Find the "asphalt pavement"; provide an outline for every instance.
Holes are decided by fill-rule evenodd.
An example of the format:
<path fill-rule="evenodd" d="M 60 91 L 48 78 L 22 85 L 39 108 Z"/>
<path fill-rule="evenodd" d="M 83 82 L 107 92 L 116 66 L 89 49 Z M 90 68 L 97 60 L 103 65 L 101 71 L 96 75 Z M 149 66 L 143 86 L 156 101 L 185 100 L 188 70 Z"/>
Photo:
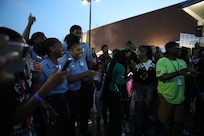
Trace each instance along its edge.
<path fill-rule="evenodd" d="M 184 127 L 183 134 L 182 136 L 204 136 L 204 134 L 201 133 L 201 134 L 196 133 L 196 129 L 194 121 L 194 113 L 192 112 L 186 113 L 187 115 L 187 120 L 186 118 Z M 92 135 L 93 136 L 106 136 L 106 134 L 104 130 L 104 126 L 103 119 L 101 119 L 101 128 L 99 132 L 97 131 L 96 120 L 96 113 L 92 113 L 94 112 L 90 113 L 91 121 L 92 119 L 92 123 L 93 124 L 89 125 L 89 130 Z M 125 129 L 125 127 L 123 127 L 123 132 L 122 136 L 134 136 L 134 130 L 133 132 L 134 124 L 134 100 L 131 101 L 130 112 L 130 120 L 129 124 L 130 132 L 126 132 Z M 149 123 L 147 131 L 146 129 L 146 134 L 140 135 L 143 136 L 154 136 L 155 128 L 156 124 L 155 120 L 150 118 L 150 122 Z M 168 125 L 162 130 L 161 135 L 162 136 L 169 136 L 169 129 Z M 79 129 L 81 128 L 77 127 L 76 126 L 77 136 L 80 136 Z"/>

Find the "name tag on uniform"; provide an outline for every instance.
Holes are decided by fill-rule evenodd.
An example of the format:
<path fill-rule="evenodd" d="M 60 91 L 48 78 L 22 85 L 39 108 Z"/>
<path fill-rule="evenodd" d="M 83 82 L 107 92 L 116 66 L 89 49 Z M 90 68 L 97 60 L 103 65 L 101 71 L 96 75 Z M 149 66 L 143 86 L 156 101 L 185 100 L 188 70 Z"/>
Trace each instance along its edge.
<path fill-rule="evenodd" d="M 81 60 L 80 65 L 82 68 L 84 65 L 84 64 Z"/>
<path fill-rule="evenodd" d="M 182 85 L 182 81 L 179 77 L 177 80 L 177 85 L 180 85 L 178 86 Z"/>

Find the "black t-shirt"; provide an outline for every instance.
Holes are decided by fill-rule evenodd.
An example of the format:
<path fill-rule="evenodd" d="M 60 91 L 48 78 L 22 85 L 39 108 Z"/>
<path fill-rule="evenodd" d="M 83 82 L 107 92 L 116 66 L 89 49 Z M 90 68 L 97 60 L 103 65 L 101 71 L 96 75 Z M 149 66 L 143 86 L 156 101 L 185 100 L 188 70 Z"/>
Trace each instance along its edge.
<path fill-rule="evenodd" d="M 136 63 L 136 67 L 135 71 L 136 71 L 133 77 L 134 78 L 134 82 L 137 83 L 145 85 L 147 85 L 151 83 L 156 83 L 157 79 L 156 78 L 156 66 L 155 62 L 152 61 L 149 65 L 149 67 L 147 71 L 146 69 L 142 62 L 141 61 L 137 61 Z"/>

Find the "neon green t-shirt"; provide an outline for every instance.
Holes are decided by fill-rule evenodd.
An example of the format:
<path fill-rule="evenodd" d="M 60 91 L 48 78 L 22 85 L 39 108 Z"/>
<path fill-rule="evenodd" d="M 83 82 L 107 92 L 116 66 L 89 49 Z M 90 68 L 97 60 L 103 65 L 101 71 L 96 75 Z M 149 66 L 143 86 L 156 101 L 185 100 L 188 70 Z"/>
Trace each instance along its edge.
<path fill-rule="evenodd" d="M 157 89 L 158 89 L 158 93 L 162 95 L 169 103 L 174 104 L 179 104 L 183 102 L 185 98 L 184 96 L 185 84 L 184 75 L 179 75 L 181 76 L 177 76 L 169 80 L 163 81 L 158 80 L 158 84 Z M 159 59 L 156 65 L 156 77 L 159 77 L 163 75 L 164 74 L 166 74 L 178 71 L 179 70 L 187 67 L 186 62 L 183 60 L 182 59 L 170 60 L 168 58 L 164 57 L 160 59 Z"/>

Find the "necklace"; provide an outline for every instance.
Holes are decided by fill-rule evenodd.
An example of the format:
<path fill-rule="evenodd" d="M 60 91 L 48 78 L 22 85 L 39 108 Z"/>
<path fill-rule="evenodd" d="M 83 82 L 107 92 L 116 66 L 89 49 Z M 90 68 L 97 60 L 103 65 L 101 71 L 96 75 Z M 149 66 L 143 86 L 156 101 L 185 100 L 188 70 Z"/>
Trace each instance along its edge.
<path fill-rule="evenodd" d="M 179 67 L 179 63 L 177 59 L 176 60 L 178 68 L 178 70 L 176 67 L 173 62 L 169 59 L 170 63 L 171 63 L 175 70 L 176 73 L 180 68 Z M 177 84 L 178 86 L 182 85 L 182 80 L 176 76 L 177 78 Z"/>

